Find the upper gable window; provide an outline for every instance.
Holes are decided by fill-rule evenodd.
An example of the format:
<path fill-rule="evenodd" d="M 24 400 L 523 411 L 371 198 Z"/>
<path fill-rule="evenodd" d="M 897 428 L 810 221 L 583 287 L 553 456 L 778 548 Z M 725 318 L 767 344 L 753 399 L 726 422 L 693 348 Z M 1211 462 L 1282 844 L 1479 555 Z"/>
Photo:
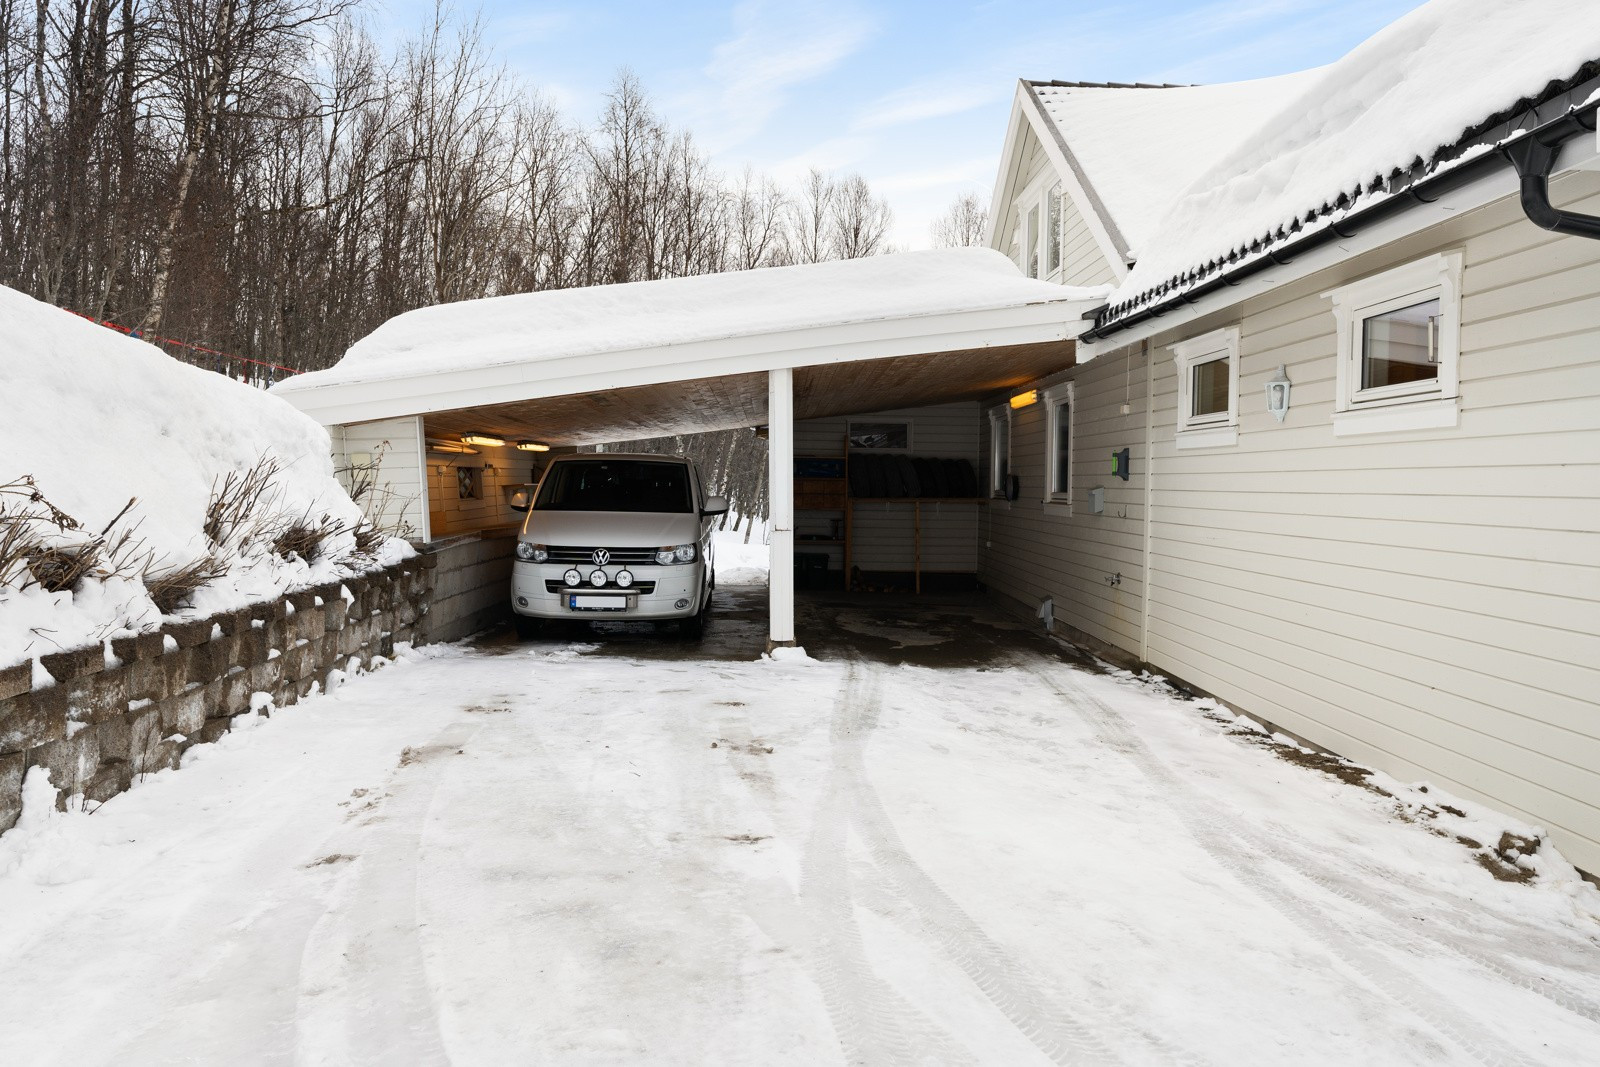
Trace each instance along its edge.
<path fill-rule="evenodd" d="M 1343 435 L 1456 426 L 1458 420 L 1461 253 L 1438 254 L 1361 280 L 1324 294 L 1332 300 L 1338 334 L 1334 423 L 1336 435 Z"/>
<path fill-rule="evenodd" d="M 1022 253 L 1022 267 L 1028 277 L 1059 281 L 1063 266 L 1063 191 L 1060 182 L 1049 185 L 1038 182 L 1017 199 L 1017 209 L 1021 219 L 1018 245 Z"/>
<path fill-rule="evenodd" d="M 1232 445 L 1237 442 L 1240 329 L 1229 327 L 1175 344 L 1172 351 L 1177 370 L 1178 388 L 1176 445 L 1181 449 Z"/>

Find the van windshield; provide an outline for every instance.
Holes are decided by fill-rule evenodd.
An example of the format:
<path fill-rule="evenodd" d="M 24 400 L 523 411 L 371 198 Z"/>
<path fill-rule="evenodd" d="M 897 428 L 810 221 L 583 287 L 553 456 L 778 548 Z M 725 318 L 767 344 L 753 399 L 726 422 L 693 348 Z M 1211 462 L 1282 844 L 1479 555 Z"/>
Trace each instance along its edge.
<path fill-rule="evenodd" d="M 543 510 L 673 513 L 691 513 L 693 509 L 685 464 L 626 459 L 596 459 L 560 462 L 553 465 L 539 490 L 534 509 Z"/>

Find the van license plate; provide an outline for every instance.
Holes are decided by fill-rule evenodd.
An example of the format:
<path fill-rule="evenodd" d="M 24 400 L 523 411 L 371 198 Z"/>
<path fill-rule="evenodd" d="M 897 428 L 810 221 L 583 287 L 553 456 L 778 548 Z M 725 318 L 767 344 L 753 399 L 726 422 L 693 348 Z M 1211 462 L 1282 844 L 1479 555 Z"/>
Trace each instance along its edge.
<path fill-rule="evenodd" d="M 625 610 L 627 606 L 627 600 L 626 596 L 606 595 L 575 595 L 569 595 L 569 608 L 577 610 L 605 610 L 618 611 Z"/>

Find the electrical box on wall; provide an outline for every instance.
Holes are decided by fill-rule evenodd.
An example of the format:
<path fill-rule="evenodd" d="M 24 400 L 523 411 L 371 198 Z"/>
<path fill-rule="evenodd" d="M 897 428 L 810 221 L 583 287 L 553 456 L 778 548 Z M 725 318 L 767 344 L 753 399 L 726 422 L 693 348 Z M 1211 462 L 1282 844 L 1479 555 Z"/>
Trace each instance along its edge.
<path fill-rule="evenodd" d="M 1112 453 L 1112 473 L 1122 480 L 1127 481 L 1130 477 L 1130 448 L 1124 448 Z"/>
<path fill-rule="evenodd" d="M 1088 490 L 1088 509 L 1090 513 L 1095 514 L 1103 513 L 1104 509 L 1104 496 L 1105 492 L 1104 487 L 1093 487 Z"/>

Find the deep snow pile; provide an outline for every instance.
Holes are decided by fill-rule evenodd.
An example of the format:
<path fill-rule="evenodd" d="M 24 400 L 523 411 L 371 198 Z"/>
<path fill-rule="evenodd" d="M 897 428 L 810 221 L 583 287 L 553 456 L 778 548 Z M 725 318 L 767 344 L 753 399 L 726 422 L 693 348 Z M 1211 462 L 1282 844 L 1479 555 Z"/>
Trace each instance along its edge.
<path fill-rule="evenodd" d="M 1558 81 L 1572 77 L 1585 63 L 1600 58 L 1600 4 L 1592 0 L 1433 0 L 1390 25 L 1317 74 L 1271 118 L 1192 182 L 1157 226 L 1134 269 L 1110 298 L 1113 305 L 1130 301 L 1163 282 L 1222 257 L 1385 177 L 1456 142 L 1467 130 Z"/>
<path fill-rule="evenodd" d="M 747 532 L 739 529 L 740 521 L 729 524 L 734 528 L 718 531 L 713 535 L 715 576 L 718 583 L 724 585 L 764 585 L 768 581 L 770 553 L 766 523 L 758 529 Z"/>
<path fill-rule="evenodd" d="M 448 370 L 469 370 L 505 364 L 758 335 L 771 332 L 953 312 L 1103 298 L 1106 289 L 1066 287 L 1024 277 L 1007 257 L 991 249 L 953 248 L 876 256 L 859 259 L 502 296 L 419 308 L 393 318 L 353 345 L 337 366 L 279 383 L 273 391 L 281 396 L 326 385 Z"/>
<path fill-rule="evenodd" d="M 141 579 L 212 556 L 227 570 L 189 597 L 184 614 L 205 614 L 275 597 L 283 591 L 373 568 L 411 551 L 402 541 L 387 541 L 370 554 L 357 556 L 352 534 L 362 515 L 335 478 L 326 430 L 282 400 L 218 374 L 179 363 L 157 349 L 0 286 L 0 486 L 30 475 L 47 501 L 82 524 L 82 531 L 59 533 L 48 524 L 32 524 L 56 543 L 69 546 L 104 530 L 133 498 L 135 502 L 112 531 L 133 531 L 125 551 L 68 591 L 48 592 L 23 565 L 0 582 L 0 666 L 156 625 L 162 616 Z M 319 523 L 324 516 L 341 527 L 310 561 L 281 557 L 267 544 L 241 537 L 217 547 L 202 532 L 208 503 L 219 478 L 247 471 L 264 459 L 278 464 L 261 528 L 303 518 Z M 0 534 L 18 527 L 14 517 L 27 500 L 13 492 L 0 497 L 12 520 L 0 523 Z"/>
<path fill-rule="evenodd" d="M 1205 170 L 1243 142 L 1289 98 L 1295 96 L 1320 73 L 1314 70 L 1243 82 L 1155 89 L 1036 85 L 1033 91 L 1058 128 L 1137 259 L 1150 240 L 1152 230 L 1194 173 Z M 1183 160 L 1183 167 L 1174 167 L 1173 160 Z"/>

